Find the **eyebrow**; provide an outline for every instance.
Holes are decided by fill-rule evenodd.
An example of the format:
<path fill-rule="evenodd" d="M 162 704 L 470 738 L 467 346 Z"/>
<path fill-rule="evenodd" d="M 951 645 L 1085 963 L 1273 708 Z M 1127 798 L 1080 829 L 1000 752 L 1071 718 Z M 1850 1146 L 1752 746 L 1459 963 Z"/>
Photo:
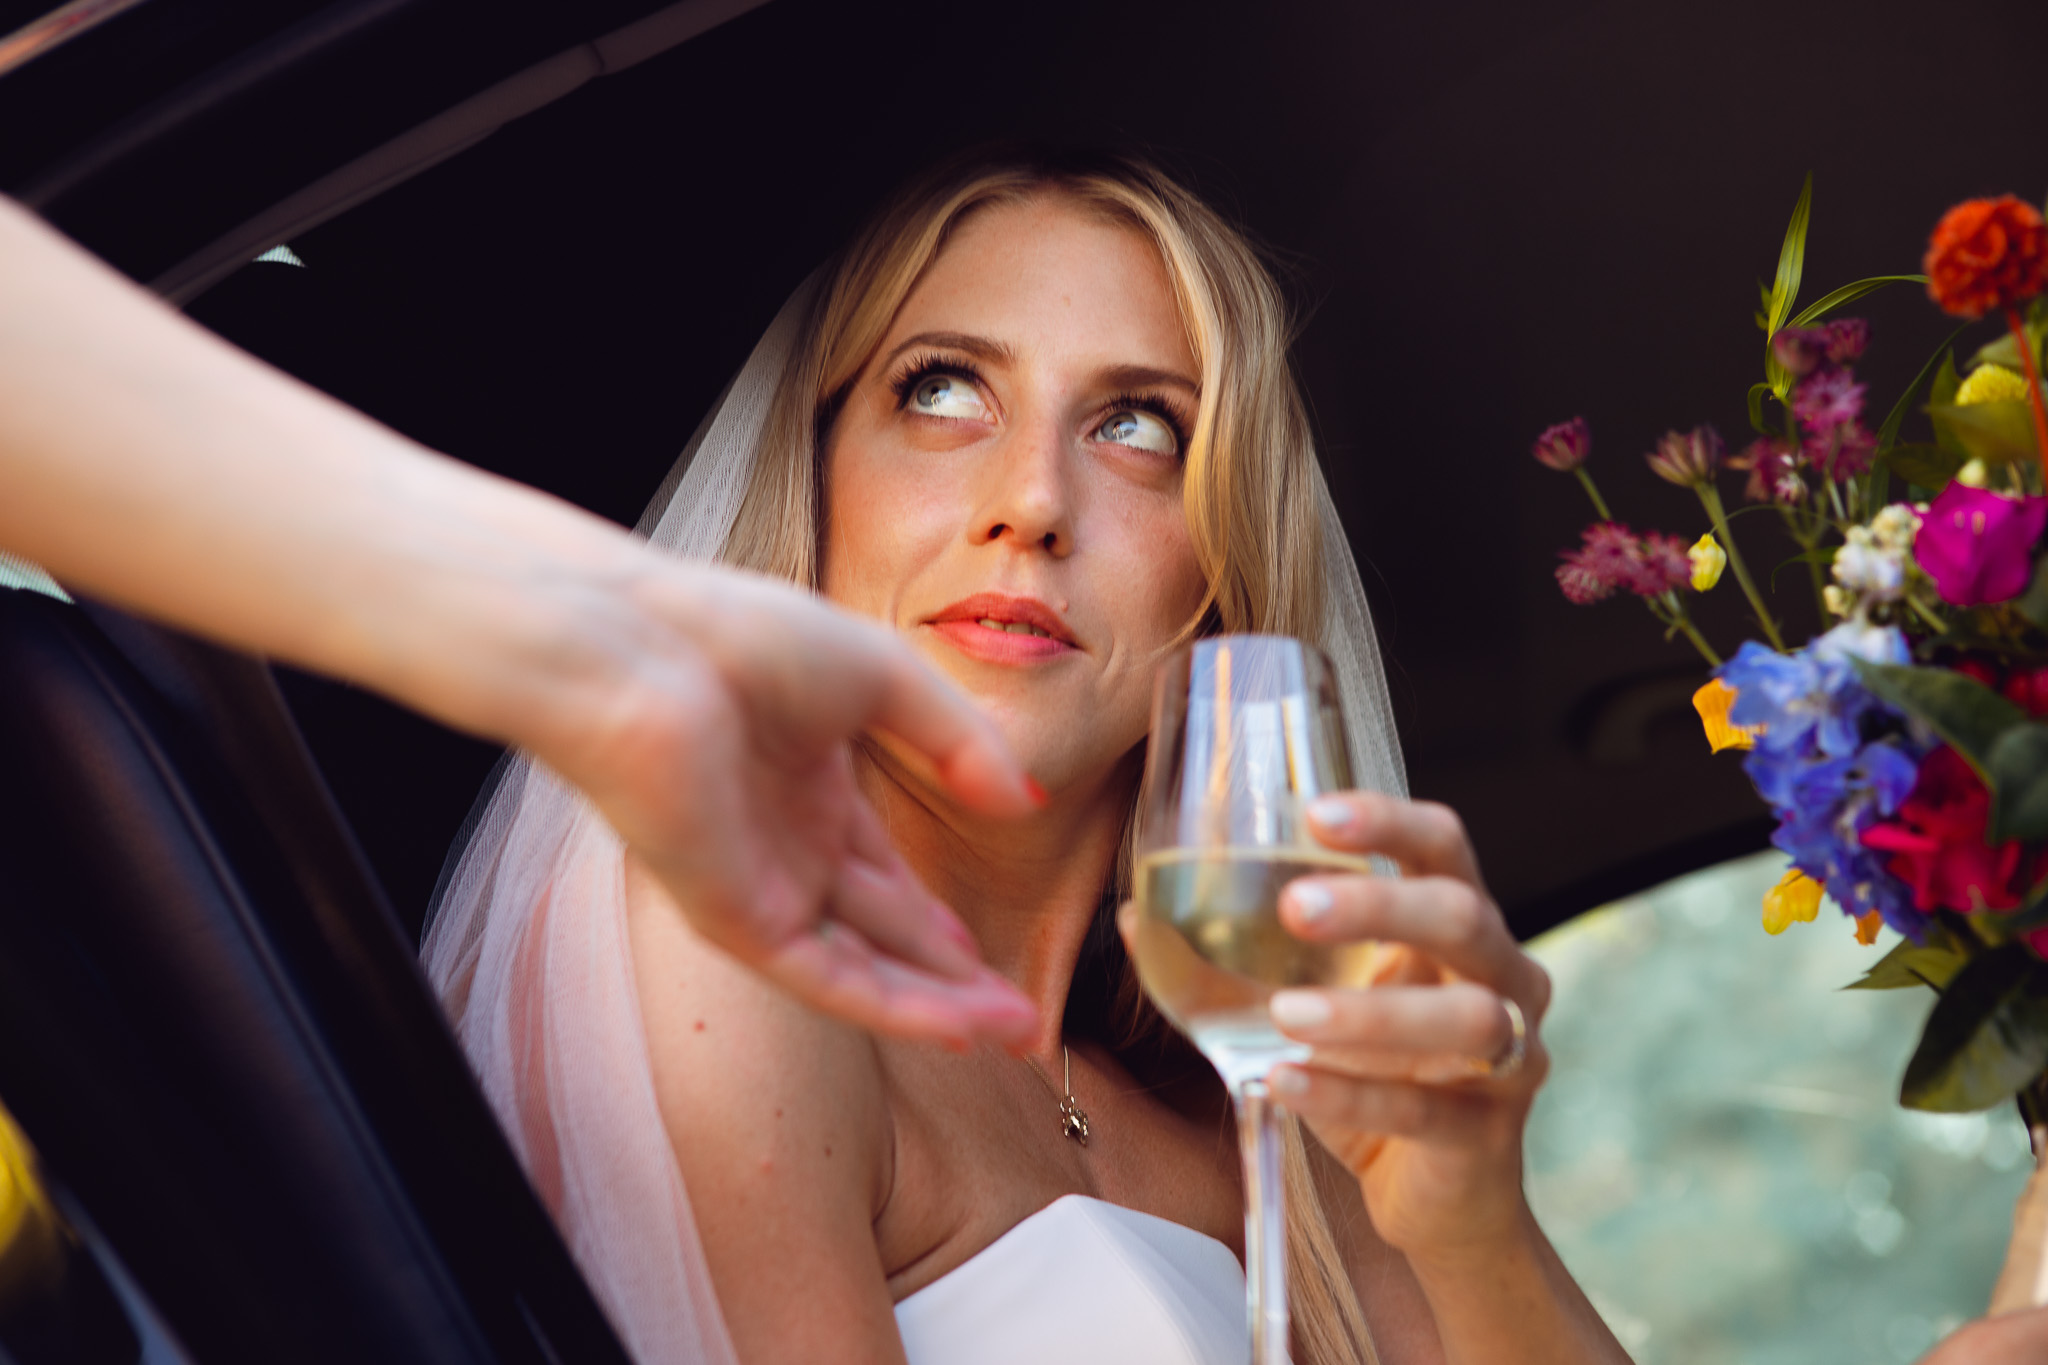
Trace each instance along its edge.
<path fill-rule="evenodd" d="M 1016 360 L 1015 351 L 1005 343 L 969 333 L 935 331 L 916 334 L 904 340 L 885 357 L 882 368 L 890 368 L 904 353 L 919 347 L 958 351 L 992 364 L 1010 364 Z M 1101 377 L 1109 387 L 1133 390 L 1151 387 L 1171 387 L 1184 390 L 1192 396 L 1199 396 L 1200 384 L 1178 371 L 1140 365 L 1119 365 L 1106 370 Z"/>
<path fill-rule="evenodd" d="M 890 352 L 883 363 L 885 369 L 906 352 L 919 347 L 954 350 L 993 364 L 1006 364 L 1015 361 L 1015 352 L 1008 345 L 988 338 L 958 332 L 936 331 L 916 334 L 906 339 Z"/>

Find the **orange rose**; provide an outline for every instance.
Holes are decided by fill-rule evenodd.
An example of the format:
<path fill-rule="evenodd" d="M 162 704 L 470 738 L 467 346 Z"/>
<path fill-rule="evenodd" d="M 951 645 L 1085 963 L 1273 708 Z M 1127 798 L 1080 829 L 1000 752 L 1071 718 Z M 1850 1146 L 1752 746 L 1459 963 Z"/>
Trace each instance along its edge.
<path fill-rule="evenodd" d="M 1931 297 L 1944 311 L 1973 319 L 1993 310 L 2006 310 L 2048 289 L 2048 229 L 2039 210 L 2010 194 L 1999 198 L 1966 200 L 1948 211 L 1934 230 L 1924 262 Z"/>

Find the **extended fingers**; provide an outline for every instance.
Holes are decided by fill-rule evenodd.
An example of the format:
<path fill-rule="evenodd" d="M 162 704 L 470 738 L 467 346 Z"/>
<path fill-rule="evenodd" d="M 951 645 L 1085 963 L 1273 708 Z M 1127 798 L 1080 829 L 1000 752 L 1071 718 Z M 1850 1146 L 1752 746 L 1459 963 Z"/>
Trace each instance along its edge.
<path fill-rule="evenodd" d="M 1023 770 L 995 726 L 964 695 L 921 660 L 899 640 L 889 637 L 880 660 L 881 686 L 869 725 L 893 735 L 930 760 L 948 791 L 974 809 L 993 815 L 1021 816 L 1043 805 L 1043 795 Z"/>
<path fill-rule="evenodd" d="M 1414 802 L 1372 791 L 1351 791 L 1322 796 L 1309 805 L 1308 814 L 1312 831 L 1325 846 L 1352 852 L 1381 854 L 1393 859 L 1410 875 L 1442 875 L 1478 884 L 1480 876 L 1476 858 L 1461 819 L 1449 807 L 1433 802 Z"/>
<path fill-rule="evenodd" d="M 947 981 L 917 970 L 879 952 L 853 929 L 829 922 L 816 931 L 783 944 L 758 966 L 769 978 L 812 1007 L 885 1035 L 963 1047 L 979 1040 L 1014 1045 L 1029 1037 L 1036 1027 L 1036 1010 L 1009 982 L 983 967 L 966 981 Z"/>
<path fill-rule="evenodd" d="M 980 967 L 978 947 L 959 917 L 927 891 L 890 842 L 880 820 L 865 800 L 856 797 L 853 802 L 850 856 L 842 860 L 832 885 L 826 912 L 858 931 L 873 947 L 910 965 L 956 981 L 971 979 Z"/>

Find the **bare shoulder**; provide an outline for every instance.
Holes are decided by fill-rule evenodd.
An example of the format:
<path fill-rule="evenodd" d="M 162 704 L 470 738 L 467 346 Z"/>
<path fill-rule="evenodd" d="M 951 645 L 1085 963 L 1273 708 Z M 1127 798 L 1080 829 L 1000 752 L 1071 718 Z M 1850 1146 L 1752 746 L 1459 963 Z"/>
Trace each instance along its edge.
<path fill-rule="evenodd" d="M 688 1191 L 713 1279 L 742 1360 L 819 1359 L 901 1361 L 901 1348 L 874 1238 L 873 1217 L 888 1192 L 891 1154 L 890 1118 L 875 1047 L 866 1034 L 807 1010 L 695 936 L 661 888 L 628 860 L 627 889 L 634 968 L 657 1095 Z"/>

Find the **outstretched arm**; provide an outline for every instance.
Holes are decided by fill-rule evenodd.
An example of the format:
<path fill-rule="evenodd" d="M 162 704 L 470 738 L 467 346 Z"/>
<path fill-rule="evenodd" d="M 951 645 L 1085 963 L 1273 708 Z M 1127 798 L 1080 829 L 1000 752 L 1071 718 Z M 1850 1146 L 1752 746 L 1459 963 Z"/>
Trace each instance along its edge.
<path fill-rule="evenodd" d="M 923 890 L 878 833 L 847 772 L 847 741 L 868 727 L 891 731 L 926 753 L 961 800 L 995 814 L 1028 809 L 1028 785 L 991 725 L 889 634 L 761 577 L 677 560 L 561 501 L 430 452 L 221 341 L 109 270 L 8 200 L 0 202 L 0 547 L 38 562 L 70 586 L 207 637 L 359 683 L 460 729 L 525 748 L 587 792 L 706 936 L 808 1002 L 864 1025 L 924 1038 L 1019 1037 L 1030 1028 L 1030 1006 L 982 968 L 960 922 Z"/>

